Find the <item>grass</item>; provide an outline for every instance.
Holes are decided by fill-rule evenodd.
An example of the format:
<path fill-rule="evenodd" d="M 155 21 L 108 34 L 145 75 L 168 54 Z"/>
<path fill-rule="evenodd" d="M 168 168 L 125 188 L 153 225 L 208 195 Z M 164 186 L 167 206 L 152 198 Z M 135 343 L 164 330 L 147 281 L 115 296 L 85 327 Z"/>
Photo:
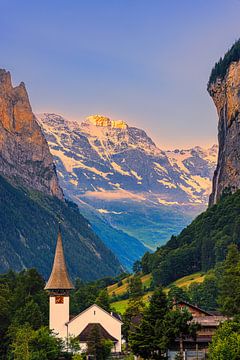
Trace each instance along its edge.
<path fill-rule="evenodd" d="M 122 280 L 122 285 L 118 287 L 118 283 L 116 283 L 112 285 L 107 288 L 108 292 L 108 293 L 110 297 L 116 295 L 122 295 L 127 292 L 128 286 L 130 279 L 133 275 L 131 275 Z M 142 275 L 141 279 L 143 286 L 147 288 L 149 287 L 152 279 L 152 275 L 150 274 L 148 274 L 143 276 Z"/>
<path fill-rule="evenodd" d="M 186 288 L 193 283 L 202 283 L 204 281 L 205 275 L 206 274 L 198 272 L 181 278 L 177 280 L 173 283 L 172 284 L 177 286 L 179 287 Z"/>
<path fill-rule="evenodd" d="M 171 284 L 181 288 L 187 288 L 193 283 L 201 283 L 204 281 L 205 275 L 206 274 L 198 272 L 184 277 L 177 280 Z M 123 283 L 119 288 L 117 283 L 112 285 L 108 287 L 108 292 L 111 297 L 115 292 L 115 295 L 121 295 L 127 292 L 127 289 L 129 280 L 132 276 L 132 275 L 122 280 L 122 284 Z M 128 299 L 124 300 L 122 300 L 114 302 L 111 303 L 111 305 L 118 313 L 123 314 L 125 311 L 128 305 Z M 152 274 L 148 274 L 141 277 L 141 281 L 145 287 L 149 287 L 152 279 Z M 150 296 L 151 296 L 152 292 L 147 292 L 143 297 L 143 301 L 147 304 Z M 170 286 L 163 289 L 167 292 L 169 291 L 170 287 Z"/>
<path fill-rule="evenodd" d="M 114 308 L 117 313 L 124 314 L 128 305 L 128 299 L 124 300 L 122 300 L 111 303 L 112 308 Z M 149 299 L 153 292 L 147 292 L 143 297 L 143 302 L 148 303 Z"/>
<path fill-rule="evenodd" d="M 111 303 L 111 307 L 118 313 L 120 314 L 124 314 L 125 311 L 128 305 L 128 300 L 122 300 L 115 302 Z"/>

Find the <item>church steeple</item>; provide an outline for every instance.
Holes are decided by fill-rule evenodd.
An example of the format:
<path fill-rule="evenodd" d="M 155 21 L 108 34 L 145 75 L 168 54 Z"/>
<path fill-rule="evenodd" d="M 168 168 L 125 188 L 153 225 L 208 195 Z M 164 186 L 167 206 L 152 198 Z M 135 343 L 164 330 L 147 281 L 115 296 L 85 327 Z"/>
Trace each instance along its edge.
<path fill-rule="evenodd" d="M 45 290 L 53 291 L 56 290 L 56 291 L 63 290 L 70 290 L 74 288 L 67 271 L 64 254 L 62 242 L 62 236 L 61 231 L 59 226 L 57 243 L 55 253 L 54 261 L 52 271 L 48 281 L 45 287 Z"/>

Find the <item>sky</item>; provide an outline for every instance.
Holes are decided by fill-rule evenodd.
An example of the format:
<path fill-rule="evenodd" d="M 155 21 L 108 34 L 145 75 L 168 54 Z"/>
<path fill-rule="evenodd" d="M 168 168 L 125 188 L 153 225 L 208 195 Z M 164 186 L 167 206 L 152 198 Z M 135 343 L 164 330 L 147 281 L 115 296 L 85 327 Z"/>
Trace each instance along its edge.
<path fill-rule="evenodd" d="M 26 84 L 34 112 L 53 112 L 61 114 L 70 119 L 82 121 L 86 117 L 92 114 L 102 114 L 114 119 L 124 119 L 129 125 L 144 129 L 162 149 L 188 148 L 197 145 L 207 147 L 217 142 L 217 114 L 211 99 L 206 90 L 207 82 L 213 65 L 240 36 L 240 0 L 42 0 L 0 0 L 0 42 L 1 46 L 0 67 L 11 71 L 14 86 L 23 80 Z"/>

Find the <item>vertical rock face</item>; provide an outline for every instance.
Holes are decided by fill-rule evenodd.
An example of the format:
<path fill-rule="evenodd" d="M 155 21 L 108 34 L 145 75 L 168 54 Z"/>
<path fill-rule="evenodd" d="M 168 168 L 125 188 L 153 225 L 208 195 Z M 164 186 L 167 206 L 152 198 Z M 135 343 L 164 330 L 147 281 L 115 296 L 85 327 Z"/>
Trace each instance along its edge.
<path fill-rule="evenodd" d="M 59 185 L 52 157 L 49 150 L 47 143 L 32 111 L 27 92 L 24 83 L 16 87 L 12 86 L 10 73 L 0 69 L 0 173 L 6 178 L 17 185 L 21 185 L 41 191 L 46 194 L 55 196 L 63 200 L 63 194 Z"/>
<path fill-rule="evenodd" d="M 213 179 L 213 187 L 209 202 L 210 205 L 216 204 L 225 189 L 229 189 L 233 192 L 240 188 L 240 61 L 234 61 L 229 65 L 224 77 L 217 77 L 214 81 L 209 83 L 208 87 L 208 91 L 213 100 L 217 110 L 219 118 L 218 127 L 219 150 L 217 167 Z"/>

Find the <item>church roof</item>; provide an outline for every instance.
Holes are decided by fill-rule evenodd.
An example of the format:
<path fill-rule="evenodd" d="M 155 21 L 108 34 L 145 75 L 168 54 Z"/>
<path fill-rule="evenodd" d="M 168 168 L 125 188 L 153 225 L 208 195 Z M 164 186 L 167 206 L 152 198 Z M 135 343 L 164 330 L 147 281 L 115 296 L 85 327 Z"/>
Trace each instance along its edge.
<path fill-rule="evenodd" d="M 59 228 L 57 243 L 55 253 L 54 261 L 52 271 L 48 281 L 45 287 L 45 290 L 69 290 L 74 288 L 74 287 L 69 277 L 66 266 L 64 254 L 62 242 L 62 237 L 60 229 Z"/>
<path fill-rule="evenodd" d="M 67 323 L 68 324 L 72 322 L 76 319 L 81 316 L 85 313 L 89 311 L 89 310 L 93 308 L 97 308 L 101 311 L 103 312 L 116 321 L 122 324 L 123 324 L 118 315 L 118 317 L 117 317 L 113 315 L 114 314 L 108 312 L 96 304 L 94 304 L 90 306 L 81 312 L 77 315 L 71 318 Z"/>
<path fill-rule="evenodd" d="M 91 336 L 91 334 L 94 328 L 97 327 L 99 332 L 100 338 L 106 340 L 110 340 L 114 342 L 115 343 L 119 341 L 110 334 L 108 332 L 100 323 L 89 323 L 77 337 L 77 340 L 78 338 L 80 342 L 88 342 Z"/>

